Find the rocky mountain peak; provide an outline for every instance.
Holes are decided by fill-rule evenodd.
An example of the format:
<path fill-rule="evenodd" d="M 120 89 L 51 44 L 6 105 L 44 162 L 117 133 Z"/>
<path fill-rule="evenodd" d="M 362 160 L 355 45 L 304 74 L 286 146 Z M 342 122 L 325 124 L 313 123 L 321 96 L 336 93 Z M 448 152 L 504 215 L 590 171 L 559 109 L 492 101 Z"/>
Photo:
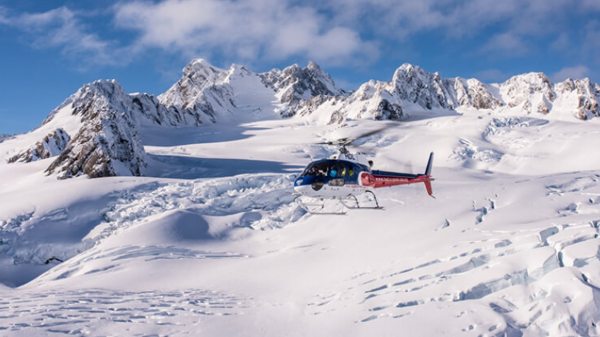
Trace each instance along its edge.
<path fill-rule="evenodd" d="M 46 171 L 49 174 L 57 173 L 60 180 L 85 174 L 90 177 L 99 177 L 121 175 L 141 175 L 145 166 L 145 153 L 137 132 L 136 124 L 131 113 L 134 98 L 127 94 L 116 80 L 100 80 L 82 86 L 70 99 L 72 106 L 72 114 L 81 116 L 81 125 L 76 134 L 63 145 L 57 158 L 50 165 Z"/>
<path fill-rule="evenodd" d="M 249 76 L 253 76 L 251 75 L 255 74 L 248 70 L 245 66 L 234 64 L 232 64 L 229 69 L 225 78 L 224 81 L 230 83 L 234 80 L 239 78 L 243 78 Z"/>
<path fill-rule="evenodd" d="M 95 118 L 102 109 L 113 109 L 119 111 L 126 111 L 131 102 L 131 98 L 125 92 L 119 83 L 115 80 L 98 80 L 85 85 L 80 88 L 72 99 L 73 115 L 81 115 L 83 120 L 87 120 Z M 93 109 L 90 105 L 94 105 Z"/>
<path fill-rule="evenodd" d="M 194 59 L 186 66 L 184 68 L 182 72 L 184 78 L 189 78 L 195 83 L 200 84 L 206 81 L 213 81 L 222 74 L 224 70 L 216 67 L 211 64 L 207 61 L 203 59 Z"/>
<path fill-rule="evenodd" d="M 399 99 L 420 105 L 422 107 L 429 110 L 433 108 L 454 109 L 454 100 L 451 99 L 446 87 L 438 73 L 433 74 L 426 71 L 419 67 L 408 63 L 405 63 L 395 71 L 392 81 L 393 93 L 399 97 Z"/>

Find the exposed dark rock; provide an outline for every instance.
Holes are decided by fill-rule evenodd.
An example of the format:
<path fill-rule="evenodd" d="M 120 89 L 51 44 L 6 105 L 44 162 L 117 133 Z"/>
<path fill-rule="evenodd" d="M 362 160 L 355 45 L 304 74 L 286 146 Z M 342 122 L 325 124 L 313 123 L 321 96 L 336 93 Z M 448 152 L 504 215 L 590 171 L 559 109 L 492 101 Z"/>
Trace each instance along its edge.
<path fill-rule="evenodd" d="M 402 109 L 400 105 L 391 103 L 387 99 L 382 99 L 378 106 L 377 110 L 374 114 L 374 118 L 377 120 L 399 120 L 402 116 Z"/>
<path fill-rule="evenodd" d="M 550 110 L 546 102 L 542 101 L 538 104 L 537 111 L 538 113 L 547 114 L 548 114 Z"/>
<path fill-rule="evenodd" d="M 78 92 L 70 98 L 74 115 L 81 116 L 82 125 L 77 133 L 58 157 L 45 171 L 49 174 L 57 173 L 59 179 L 63 179 L 86 174 L 90 178 L 120 175 L 141 175 L 145 166 L 145 152 L 137 133 L 137 127 L 130 115 L 133 107 L 133 99 L 127 95 L 116 81 L 97 81 L 81 88 Z"/>
<path fill-rule="evenodd" d="M 57 173 L 59 180 L 82 175 L 86 175 L 91 178 L 121 175 L 132 175 L 137 176 L 142 175 L 145 165 L 145 153 L 138 136 L 136 126 L 128 119 L 126 114 L 113 110 L 103 111 L 100 117 L 85 123 L 63 152 L 46 170 L 47 174 Z"/>
<path fill-rule="evenodd" d="M 290 117 L 301 111 L 305 114 L 310 113 L 314 110 L 315 102 L 313 98 L 322 96 L 316 100 L 326 101 L 326 97 L 339 96 L 345 96 L 347 92 L 336 87 L 330 75 L 325 72 L 315 62 L 309 62 L 308 67 L 302 68 L 296 64 L 288 67 L 283 70 L 274 69 L 269 72 L 259 74 L 264 85 L 279 93 L 281 103 L 287 103 L 289 108 L 281 112 L 283 117 Z M 306 102 L 312 100 L 312 103 Z"/>

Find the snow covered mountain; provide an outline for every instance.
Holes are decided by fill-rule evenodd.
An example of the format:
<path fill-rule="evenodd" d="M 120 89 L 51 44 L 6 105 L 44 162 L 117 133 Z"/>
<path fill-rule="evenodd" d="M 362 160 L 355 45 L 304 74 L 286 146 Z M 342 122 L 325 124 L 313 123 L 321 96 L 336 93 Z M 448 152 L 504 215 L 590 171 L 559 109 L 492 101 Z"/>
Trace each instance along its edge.
<path fill-rule="evenodd" d="M 3 141 L 12 137 L 12 135 L 4 134 L 0 134 L 0 144 Z"/>
<path fill-rule="evenodd" d="M 500 84 L 485 84 L 475 79 L 466 79 L 460 78 L 444 79 L 437 73 L 430 73 L 412 64 L 403 64 L 394 74 L 391 82 L 370 81 L 364 84 L 348 98 L 340 100 L 332 99 L 322 101 L 315 107 L 311 107 L 302 112 L 330 116 L 326 118 L 321 116 L 320 120 L 335 123 L 340 123 L 348 119 L 358 119 L 365 118 L 398 120 L 407 113 L 419 113 L 423 111 L 453 111 L 464 112 L 467 108 L 503 114 L 527 115 L 532 114 L 545 114 L 573 116 L 583 120 L 599 116 L 598 100 L 600 100 L 600 85 L 589 82 L 589 79 L 575 80 L 570 79 L 553 85 L 543 73 L 532 73 L 515 76 Z"/>
<path fill-rule="evenodd" d="M 475 79 L 444 79 L 437 73 L 430 73 L 417 66 L 404 64 L 395 71 L 391 82 L 369 81 L 353 92 L 348 93 L 337 87 L 331 77 L 312 61 L 304 69 L 297 65 L 258 74 L 234 63 L 228 70 L 216 68 L 203 59 L 195 59 L 183 69 L 182 78 L 164 93 L 157 97 L 146 94 L 127 94 L 116 80 L 101 80 L 85 85 L 52 112 L 40 128 L 14 141 L 17 145 L 4 154 L 4 160 L 10 162 L 26 162 L 56 157 L 46 170 L 47 174 L 56 174 L 60 179 L 83 175 L 98 177 L 120 175 L 143 175 L 147 160 L 138 128 L 152 125 L 165 127 L 194 126 L 241 118 L 245 119 L 302 118 L 317 124 L 339 124 L 353 119 L 398 120 L 425 111 L 453 113 L 471 110 L 492 112 L 499 114 L 534 115 L 538 114 L 566 118 L 590 119 L 599 115 L 600 86 L 585 79 L 552 84 L 543 73 L 530 73 L 513 77 L 501 84 L 485 84 Z"/>
<path fill-rule="evenodd" d="M 197 59 L 185 68 L 182 78 L 163 95 L 127 94 L 115 80 L 103 80 L 85 85 L 51 113 L 39 129 L 0 141 L 0 336 L 109 335 L 316 336 L 600 336 L 600 163 L 589 148 L 600 141 L 597 113 L 598 86 L 582 79 L 553 84 L 542 74 L 524 74 L 501 84 L 485 84 L 473 79 L 444 79 L 411 65 L 400 66 L 390 82 L 368 81 L 355 92 L 345 93 L 315 64 L 256 74 L 239 65 L 222 70 Z M 375 190 L 382 209 L 353 209 L 343 216 L 309 214 L 295 202 L 292 187 L 298 173 L 311 161 L 330 156 L 337 149 L 317 143 L 353 136 L 381 128 L 381 119 L 394 126 L 360 141 L 377 170 L 423 172 L 429 152 L 435 151 L 433 199 L 422 186 L 413 185 Z M 337 200 L 326 200 L 323 210 L 345 209 Z M 373 201 L 359 194 L 360 203 Z"/>

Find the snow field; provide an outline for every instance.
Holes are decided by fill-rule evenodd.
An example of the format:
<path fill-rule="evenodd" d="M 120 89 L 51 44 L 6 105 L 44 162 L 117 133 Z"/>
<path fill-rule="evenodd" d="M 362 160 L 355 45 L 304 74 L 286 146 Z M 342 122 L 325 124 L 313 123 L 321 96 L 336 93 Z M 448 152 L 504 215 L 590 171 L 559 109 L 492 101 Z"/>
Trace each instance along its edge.
<path fill-rule="evenodd" d="M 32 248 L 26 241 L 38 242 L 42 228 L 77 225 L 80 233 L 64 244 L 57 233 L 47 239 L 52 253 L 69 252 L 64 263 L 48 265 L 32 282 L 15 289 L 0 288 L 4 299 L 0 301 L 2 334 L 13 336 L 38 334 L 57 335 L 178 335 L 204 333 L 212 335 L 272 336 L 391 335 L 507 336 L 539 336 L 598 335 L 600 270 L 598 228 L 600 220 L 600 166 L 587 145 L 598 141 L 597 125 L 519 117 L 477 115 L 467 112 L 462 116 L 444 116 L 410 120 L 363 142 L 378 169 L 423 171 L 430 151 L 436 152 L 433 189 L 436 200 L 428 197 L 422 184 L 378 190 L 377 195 L 385 210 L 350 210 L 346 216 L 308 215 L 294 203 L 291 188 L 296 172 L 287 172 L 331 151 L 327 148 L 306 143 L 356 134 L 381 124 L 349 122 L 344 128 L 299 125 L 294 121 L 263 121 L 227 134 L 219 127 L 201 129 L 204 135 L 178 129 L 182 141 L 165 144 L 157 141 L 147 150 L 150 154 L 189 158 L 228 159 L 256 166 L 229 167 L 219 173 L 217 166 L 191 179 L 180 178 L 196 169 L 194 162 L 176 161 L 168 164 L 178 168 L 177 179 L 147 178 L 72 180 L 65 201 L 49 201 L 39 194 L 57 186 L 40 177 L 18 196 L 31 195 L 30 202 L 37 206 L 26 210 L 3 210 L 2 239 L 11 232 L 9 248 L 1 252 L 12 263 L 18 244 L 24 253 Z M 20 266 L 36 266 L 48 253 L 39 252 L 20 261 Z M 270 173 L 252 171 L 267 162 L 282 162 Z M 2 272 L 16 269 L 9 263 L 2 266 Z M 89 204 L 79 203 L 83 195 Z"/>

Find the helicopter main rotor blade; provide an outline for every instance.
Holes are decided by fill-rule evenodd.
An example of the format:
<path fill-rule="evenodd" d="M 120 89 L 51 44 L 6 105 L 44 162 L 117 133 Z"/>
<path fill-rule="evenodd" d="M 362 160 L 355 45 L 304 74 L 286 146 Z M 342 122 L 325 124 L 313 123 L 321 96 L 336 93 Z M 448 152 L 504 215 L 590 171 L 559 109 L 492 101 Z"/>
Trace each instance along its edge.
<path fill-rule="evenodd" d="M 388 124 L 383 127 L 367 132 L 355 137 L 351 138 L 347 138 L 348 142 L 343 145 L 349 145 L 353 143 L 354 141 L 374 135 L 396 126 L 396 124 L 390 124 L 392 123 Z"/>
<path fill-rule="evenodd" d="M 384 131 L 393 127 L 397 125 L 390 123 L 377 129 L 364 133 L 354 137 L 346 137 L 331 141 L 318 142 L 312 144 L 327 145 L 335 145 L 344 147 L 349 145 L 356 146 L 351 144 L 357 140 L 371 136 Z"/>

